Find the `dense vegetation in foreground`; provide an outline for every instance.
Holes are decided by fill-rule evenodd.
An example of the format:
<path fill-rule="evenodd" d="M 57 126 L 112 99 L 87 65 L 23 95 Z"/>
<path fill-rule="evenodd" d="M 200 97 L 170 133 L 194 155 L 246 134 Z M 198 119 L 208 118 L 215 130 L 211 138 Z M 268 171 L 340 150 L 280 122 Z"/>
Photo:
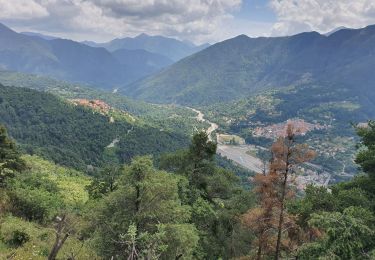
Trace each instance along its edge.
<path fill-rule="evenodd" d="M 307 259 L 370 259 L 375 257 L 375 217 L 374 190 L 375 123 L 369 123 L 369 127 L 358 129 L 361 145 L 356 161 L 365 173 L 351 180 L 327 188 L 309 186 L 304 197 L 296 198 L 293 194 L 293 186 L 286 178 L 298 164 L 311 159 L 314 155 L 307 146 L 298 144 L 298 136 L 294 135 L 291 126 L 287 138 L 280 138 L 271 148 L 274 158 L 267 172 L 254 177 L 255 191 L 246 191 L 239 185 L 238 180 L 231 172 L 217 166 L 215 160 L 216 145 L 209 141 L 206 133 L 198 133 L 194 136 L 188 149 L 162 156 L 157 167 L 153 166 L 152 157 L 135 157 L 131 163 L 124 166 L 114 164 L 98 170 L 90 177 L 74 170 L 56 165 L 35 156 L 22 155 L 7 134 L 4 127 L 0 127 L 0 191 L 2 195 L 0 203 L 0 257 L 5 258 L 26 259 L 118 259 L 227 259 L 239 257 L 246 259 L 290 258 Z"/>

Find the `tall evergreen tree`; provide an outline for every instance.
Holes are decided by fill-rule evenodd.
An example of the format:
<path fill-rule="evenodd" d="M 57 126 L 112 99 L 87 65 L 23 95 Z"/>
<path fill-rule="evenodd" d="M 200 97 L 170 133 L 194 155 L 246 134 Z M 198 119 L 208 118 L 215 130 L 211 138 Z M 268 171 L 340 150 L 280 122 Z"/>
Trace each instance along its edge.
<path fill-rule="evenodd" d="M 130 166 L 126 167 L 121 180 L 119 181 L 117 190 L 105 197 L 94 210 L 94 217 L 90 214 L 90 218 L 97 235 L 97 249 L 103 257 L 117 259 L 167 259 L 190 258 L 199 238 L 194 225 L 188 223 L 191 216 L 189 206 L 181 204 L 178 194 L 178 185 L 179 177 L 154 169 L 151 158 L 147 157 L 140 157 L 133 160 Z"/>
<path fill-rule="evenodd" d="M 183 203 L 192 207 L 192 222 L 198 230 L 200 237 L 199 248 L 195 253 L 195 257 L 199 259 L 215 259 L 222 258 L 226 259 L 231 257 L 240 256 L 243 248 L 242 244 L 239 246 L 233 242 L 240 234 L 239 225 L 239 216 L 245 212 L 253 202 L 252 196 L 245 195 L 244 190 L 238 186 L 238 180 L 232 172 L 217 166 L 215 161 L 216 155 L 216 143 L 210 141 L 205 132 L 198 132 L 193 137 L 189 149 L 174 154 L 170 154 L 162 157 L 160 164 L 162 168 L 173 171 L 181 175 L 186 176 L 188 182 L 180 182 L 180 197 Z"/>
<path fill-rule="evenodd" d="M 362 170 L 368 174 L 372 179 L 375 179 L 375 121 L 371 121 L 368 123 L 368 127 L 361 127 L 357 128 L 357 132 L 360 137 L 361 137 L 361 141 L 359 145 L 362 148 L 358 154 L 356 159 L 356 163 L 357 163 L 361 166 Z"/>
<path fill-rule="evenodd" d="M 20 157 L 20 153 L 17 148 L 15 142 L 9 138 L 6 128 L 2 125 L 0 125 L 0 185 L 4 185 L 5 180 L 10 177 L 14 176 L 15 172 L 22 171 L 25 167 L 25 163 Z"/>

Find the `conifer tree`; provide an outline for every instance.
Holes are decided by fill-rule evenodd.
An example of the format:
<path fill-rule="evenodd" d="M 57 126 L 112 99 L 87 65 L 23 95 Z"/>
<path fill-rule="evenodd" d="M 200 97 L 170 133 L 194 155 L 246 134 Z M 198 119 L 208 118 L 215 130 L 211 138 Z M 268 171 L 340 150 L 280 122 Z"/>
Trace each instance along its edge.
<path fill-rule="evenodd" d="M 243 225 L 251 229 L 256 236 L 255 242 L 256 248 L 256 260 L 261 260 L 263 256 L 268 255 L 273 252 L 275 237 L 275 233 L 277 221 L 276 209 L 279 205 L 277 198 L 277 185 L 279 178 L 275 172 L 271 172 L 268 174 L 257 174 L 254 178 L 255 187 L 254 192 L 258 194 L 259 206 L 251 209 L 241 216 L 241 220 Z"/>
<path fill-rule="evenodd" d="M 369 177 L 375 180 L 375 121 L 372 121 L 368 122 L 368 127 L 361 127 L 357 128 L 357 132 L 358 134 L 361 138 L 361 143 L 358 145 L 362 148 L 358 154 L 356 158 L 356 163 L 360 165 L 363 171 L 367 173 Z"/>
<path fill-rule="evenodd" d="M 315 153 L 308 149 L 307 145 L 297 143 L 295 137 L 298 132 L 294 130 L 293 125 L 288 125 L 285 137 L 281 137 L 272 145 L 271 150 L 272 158 L 268 166 L 268 170 L 258 174 L 254 177 L 255 192 L 258 196 L 258 206 L 251 209 L 241 216 L 242 223 L 252 231 L 255 235 L 256 255 L 253 251 L 250 255 L 258 260 L 268 258 L 274 253 L 275 259 L 279 259 L 281 246 L 286 249 L 291 250 L 295 249 L 299 234 L 297 226 L 294 217 L 285 212 L 285 202 L 295 196 L 290 184 L 293 180 L 292 175 L 296 166 L 313 158 Z M 286 236 L 281 235 L 286 232 Z"/>
<path fill-rule="evenodd" d="M 174 259 L 179 256 L 189 258 L 198 242 L 198 235 L 194 225 L 190 224 L 191 214 L 191 208 L 186 205 L 182 205 L 178 195 L 178 183 L 181 177 L 154 169 L 151 157 L 139 157 L 134 159 L 130 165 L 126 167 L 118 183 L 118 188 L 103 198 L 95 209 L 95 217 L 90 216 L 93 227 L 96 231 L 98 242 L 97 247 L 100 254 L 107 259 L 113 258 L 120 259 Z"/>
<path fill-rule="evenodd" d="M 6 179 L 10 177 L 14 176 L 15 172 L 23 170 L 25 167 L 24 161 L 20 158 L 20 154 L 13 140 L 11 140 L 8 136 L 6 128 L 0 124 L 0 186 L 3 186 Z"/>
<path fill-rule="evenodd" d="M 296 141 L 296 134 L 298 134 L 298 130 L 296 130 L 292 124 L 288 124 L 285 137 L 281 137 L 271 146 L 272 158 L 270 166 L 270 172 L 276 172 L 280 179 L 279 190 L 279 198 L 280 210 L 278 219 L 276 248 L 275 253 L 275 260 L 278 260 L 280 256 L 281 244 L 281 239 L 285 217 L 285 203 L 288 196 L 288 182 L 296 166 L 314 158 L 315 154 L 312 150 L 310 150 L 306 144 L 298 144 Z"/>

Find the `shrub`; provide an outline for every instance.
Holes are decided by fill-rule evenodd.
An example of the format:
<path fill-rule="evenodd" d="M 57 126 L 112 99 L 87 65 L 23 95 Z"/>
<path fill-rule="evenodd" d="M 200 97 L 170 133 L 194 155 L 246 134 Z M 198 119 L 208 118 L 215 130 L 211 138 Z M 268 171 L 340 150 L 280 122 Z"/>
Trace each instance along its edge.
<path fill-rule="evenodd" d="M 14 230 L 12 233 L 11 237 L 7 242 L 8 244 L 12 246 L 17 247 L 21 246 L 30 240 L 30 235 L 24 231 L 22 230 Z"/>

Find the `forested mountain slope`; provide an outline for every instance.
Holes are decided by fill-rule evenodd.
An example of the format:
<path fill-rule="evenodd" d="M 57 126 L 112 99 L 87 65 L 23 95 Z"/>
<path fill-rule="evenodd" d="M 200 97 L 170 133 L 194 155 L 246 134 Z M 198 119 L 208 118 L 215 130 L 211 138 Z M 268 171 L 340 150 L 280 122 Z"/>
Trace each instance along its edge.
<path fill-rule="evenodd" d="M 113 107 L 120 110 L 125 111 L 136 117 L 141 121 L 146 122 L 158 128 L 178 133 L 182 135 L 191 136 L 195 129 L 201 129 L 207 127 L 207 124 L 200 122 L 196 120 L 196 113 L 185 107 L 172 105 L 161 105 L 153 104 L 131 99 L 125 96 L 105 91 L 82 85 L 69 83 L 65 81 L 56 80 L 49 77 L 27 74 L 18 72 L 4 71 L 0 70 L 0 85 L 29 88 L 50 93 L 66 99 L 85 99 L 94 100 L 98 99 L 103 101 Z"/>
<path fill-rule="evenodd" d="M 120 49 L 112 52 L 112 56 L 113 56 L 123 65 L 130 70 L 138 71 L 142 71 L 143 75 L 149 75 L 156 71 L 160 70 L 163 68 L 173 64 L 172 60 L 162 55 L 154 53 L 141 49 L 130 50 L 124 49 Z M 139 77 L 139 75 L 134 75 L 134 77 Z"/>
<path fill-rule="evenodd" d="M 53 95 L 29 89 L 0 86 L 0 124 L 4 124 L 12 137 L 16 139 L 23 149 L 29 153 L 40 155 L 62 165 L 72 166 L 76 168 L 85 169 L 87 165 L 100 166 L 111 161 L 118 162 L 128 162 L 134 155 L 153 154 L 157 155 L 163 152 L 175 150 L 187 145 L 187 139 L 185 135 L 173 133 L 156 128 L 137 121 L 132 121 L 120 112 L 113 111 L 113 114 L 106 114 L 84 107 L 75 105 Z M 112 148 L 108 147 L 114 140 L 118 140 Z M 110 116 L 115 117 L 114 122 L 110 122 Z"/>
<path fill-rule="evenodd" d="M 375 26 L 369 26 L 362 29 L 344 29 L 327 36 L 315 32 L 303 33 L 288 37 L 264 38 L 250 38 L 244 35 L 218 43 L 202 51 L 182 60 L 158 74 L 149 77 L 126 87 L 122 93 L 130 96 L 150 101 L 164 103 L 199 104 L 212 104 L 219 101 L 228 101 L 260 92 L 266 89 L 283 87 L 298 84 L 302 82 L 321 81 L 339 84 L 345 83 L 349 87 L 357 90 L 365 95 L 371 92 L 375 78 L 373 71 L 375 67 Z"/>

